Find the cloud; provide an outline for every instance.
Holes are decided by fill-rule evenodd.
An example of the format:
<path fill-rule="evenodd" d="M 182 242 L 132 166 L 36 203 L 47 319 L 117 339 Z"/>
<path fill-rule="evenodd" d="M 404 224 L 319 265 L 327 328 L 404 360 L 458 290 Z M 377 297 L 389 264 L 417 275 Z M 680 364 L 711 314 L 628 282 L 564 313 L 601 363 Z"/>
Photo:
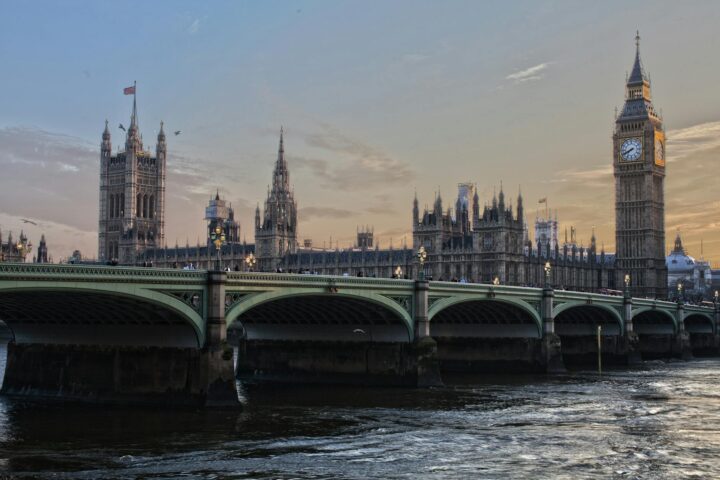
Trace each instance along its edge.
<path fill-rule="evenodd" d="M 703 123 L 684 128 L 667 131 L 667 162 L 673 162 L 688 158 L 698 153 L 720 147 L 720 121 Z"/>
<path fill-rule="evenodd" d="M 394 185 L 402 185 L 415 178 L 415 173 L 408 164 L 393 158 L 381 151 L 326 127 L 322 133 L 312 133 L 304 135 L 306 144 L 310 147 L 320 151 L 325 155 L 330 154 L 334 157 L 332 161 L 321 158 L 314 158 L 287 156 L 295 165 L 309 170 L 322 180 L 322 186 L 339 190 L 352 191 L 371 189 L 377 190 Z"/>
<path fill-rule="evenodd" d="M 506 76 L 506 80 L 510 80 L 517 84 L 530 81 L 536 81 L 542 79 L 544 76 L 544 72 L 549 66 L 552 62 L 545 62 L 510 74 Z"/>
<path fill-rule="evenodd" d="M 197 33 L 199 30 L 201 19 L 197 18 L 193 20 L 193 22 L 187 27 L 187 32 L 192 35 Z"/>
<path fill-rule="evenodd" d="M 418 53 L 411 53 L 401 56 L 401 62 L 405 64 L 417 64 L 422 62 L 428 59 L 430 56 Z"/>
<path fill-rule="evenodd" d="M 331 207 L 304 207 L 299 209 L 298 214 L 299 220 L 308 221 L 314 218 L 325 218 L 338 219 L 350 217 L 356 215 L 357 212 L 349 210 Z"/>

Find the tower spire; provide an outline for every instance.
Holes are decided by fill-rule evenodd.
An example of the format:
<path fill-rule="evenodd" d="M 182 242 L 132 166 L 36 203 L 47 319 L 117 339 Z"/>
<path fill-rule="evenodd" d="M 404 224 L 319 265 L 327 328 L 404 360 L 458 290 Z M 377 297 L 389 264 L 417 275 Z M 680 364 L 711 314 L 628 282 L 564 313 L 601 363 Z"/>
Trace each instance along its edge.
<path fill-rule="evenodd" d="M 136 97 L 136 81 L 134 81 L 133 88 L 133 108 L 131 118 L 130 128 L 132 129 L 133 127 L 137 130 L 137 118 Z"/>
<path fill-rule="evenodd" d="M 636 49 L 636 53 L 634 62 L 632 70 L 630 75 L 627 80 L 628 86 L 633 85 L 645 83 L 649 83 L 647 75 L 645 74 L 641 59 L 640 52 L 640 38 L 639 31 L 637 31 L 635 39 Z"/>

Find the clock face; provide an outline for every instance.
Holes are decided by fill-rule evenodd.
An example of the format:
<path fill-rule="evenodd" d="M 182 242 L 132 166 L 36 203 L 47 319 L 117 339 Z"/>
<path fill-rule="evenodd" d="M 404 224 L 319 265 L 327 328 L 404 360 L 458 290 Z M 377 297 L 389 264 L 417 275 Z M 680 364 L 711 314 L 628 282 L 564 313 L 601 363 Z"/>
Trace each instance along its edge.
<path fill-rule="evenodd" d="M 655 160 L 656 164 L 660 165 L 664 165 L 665 157 L 665 153 L 663 141 L 659 139 L 655 139 Z"/>
<path fill-rule="evenodd" d="M 642 145 L 639 139 L 635 138 L 631 138 L 624 141 L 621 147 L 621 156 L 623 160 L 628 161 L 634 161 L 639 159 L 641 155 L 642 151 Z"/>

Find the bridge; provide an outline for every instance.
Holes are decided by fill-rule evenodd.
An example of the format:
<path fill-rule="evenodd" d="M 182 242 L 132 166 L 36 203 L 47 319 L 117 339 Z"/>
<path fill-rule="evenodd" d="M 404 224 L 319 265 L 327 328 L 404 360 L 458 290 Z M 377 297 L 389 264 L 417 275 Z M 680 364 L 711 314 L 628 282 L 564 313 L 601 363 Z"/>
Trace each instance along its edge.
<path fill-rule="evenodd" d="M 414 385 L 440 384 L 442 372 L 524 371 L 547 372 L 562 370 L 567 363 L 594 361 L 598 352 L 597 331 L 601 327 L 601 350 L 604 363 L 629 364 L 644 358 L 675 357 L 718 353 L 719 309 L 671 302 L 559 290 L 495 285 L 289 274 L 192 271 L 150 268 L 0 263 L 0 333 L 9 343 L 3 394 L 80 399 L 99 402 L 152 403 L 211 406 L 236 404 L 235 376 L 248 381 L 355 382 Z M 239 352 L 234 363 L 233 347 Z"/>

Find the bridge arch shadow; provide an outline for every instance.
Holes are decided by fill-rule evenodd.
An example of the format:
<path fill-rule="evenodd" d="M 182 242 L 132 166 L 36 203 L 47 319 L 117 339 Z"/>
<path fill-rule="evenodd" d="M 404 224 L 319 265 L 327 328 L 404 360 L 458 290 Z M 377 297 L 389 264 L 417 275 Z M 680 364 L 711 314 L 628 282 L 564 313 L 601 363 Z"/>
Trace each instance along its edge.
<path fill-rule="evenodd" d="M 566 304 L 558 305 L 553 312 L 555 327 L 555 332 L 562 337 L 579 336 L 597 336 L 597 326 L 602 326 L 602 336 L 620 336 L 622 333 L 623 322 L 621 316 L 616 310 L 609 306 L 583 303 L 568 303 Z"/>
<path fill-rule="evenodd" d="M 478 299 L 468 298 L 448 302 L 433 309 L 429 312 L 430 324 L 430 335 L 435 338 L 442 337 L 487 338 L 541 338 L 542 334 L 541 322 L 538 313 L 528 304 L 495 299 Z"/>
<path fill-rule="evenodd" d="M 188 347 L 197 348 L 204 343 L 203 321 L 199 314 L 182 302 L 162 293 L 136 288 L 133 293 L 101 288 L 79 288 L 74 285 L 67 288 L 8 288 L 0 290 L 0 320 L 6 327 L 5 336 L 16 343 L 41 344 L 177 347 Z"/>
<path fill-rule="evenodd" d="M 306 292 L 285 294 L 274 292 L 265 292 L 251 295 L 226 313 L 226 320 L 231 333 L 247 340 L 349 342 L 398 343 L 409 343 L 413 337 L 412 320 L 408 311 L 395 301 L 380 295 L 364 294 Z"/>
<path fill-rule="evenodd" d="M 636 333 L 641 336 L 654 335 L 675 335 L 677 331 L 677 325 L 676 318 L 670 313 L 661 309 L 643 308 L 633 311 L 633 328 Z"/>
<path fill-rule="evenodd" d="M 715 331 L 714 322 L 711 316 L 700 313 L 689 313 L 684 319 L 685 330 L 692 334 L 713 334 Z"/>

